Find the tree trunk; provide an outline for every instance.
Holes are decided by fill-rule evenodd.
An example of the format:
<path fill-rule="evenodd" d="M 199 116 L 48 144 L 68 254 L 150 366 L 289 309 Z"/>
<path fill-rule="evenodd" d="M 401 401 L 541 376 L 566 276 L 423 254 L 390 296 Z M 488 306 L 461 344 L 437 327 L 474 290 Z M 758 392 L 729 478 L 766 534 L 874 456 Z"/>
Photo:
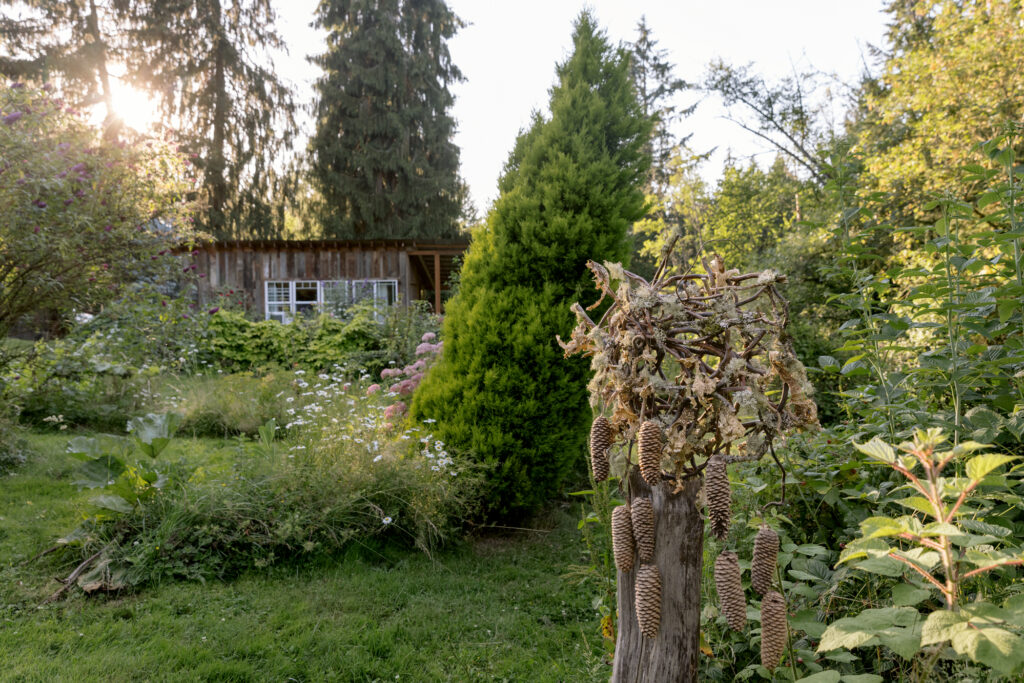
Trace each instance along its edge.
<path fill-rule="evenodd" d="M 651 497 L 655 518 L 655 546 L 654 563 L 659 569 L 662 585 L 661 622 L 657 637 L 650 640 L 641 634 L 637 621 L 634 600 L 635 569 L 628 573 L 618 572 L 617 586 L 618 633 L 611 683 L 662 683 L 693 682 L 697 680 L 699 638 L 700 598 L 703 552 L 703 520 L 697 505 L 697 498 L 701 483 L 699 478 L 686 481 L 680 494 L 672 494 L 674 483 L 664 482 L 652 488 L 646 484 L 634 467 L 628 481 L 630 501 L 639 495 Z"/>

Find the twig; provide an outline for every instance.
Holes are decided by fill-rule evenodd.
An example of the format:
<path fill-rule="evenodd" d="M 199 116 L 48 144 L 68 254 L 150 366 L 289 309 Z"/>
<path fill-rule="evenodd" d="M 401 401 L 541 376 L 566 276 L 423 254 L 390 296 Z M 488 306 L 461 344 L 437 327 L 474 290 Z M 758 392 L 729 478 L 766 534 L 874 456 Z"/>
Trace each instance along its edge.
<path fill-rule="evenodd" d="M 78 565 L 67 578 L 63 580 L 63 586 L 42 602 L 41 605 L 44 605 L 54 601 L 72 586 L 77 579 L 93 561 L 97 559 L 110 546 L 108 545 Z"/>

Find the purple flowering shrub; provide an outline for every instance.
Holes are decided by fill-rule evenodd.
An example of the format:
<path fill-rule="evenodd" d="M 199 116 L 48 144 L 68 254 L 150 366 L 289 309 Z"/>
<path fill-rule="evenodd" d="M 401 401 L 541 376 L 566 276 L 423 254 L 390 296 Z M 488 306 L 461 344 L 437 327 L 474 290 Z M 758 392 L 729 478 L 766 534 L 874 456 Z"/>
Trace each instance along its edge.
<path fill-rule="evenodd" d="M 21 317 L 39 311 L 52 311 L 64 318 L 96 309 L 117 296 L 123 284 L 143 278 L 157 260 L 173 258 L 168 250 L 176 243 L 192 238 L 188 197 L 196 186 L 186 159 L 160 140 L 137 137 L 109 140 L 71 111 L 49 87 L 37 89 L 15 84 L 0 87 L 0 244 L 0 267 L 4 285 L 0 290 L 0 333 L 6 334 Z"/>

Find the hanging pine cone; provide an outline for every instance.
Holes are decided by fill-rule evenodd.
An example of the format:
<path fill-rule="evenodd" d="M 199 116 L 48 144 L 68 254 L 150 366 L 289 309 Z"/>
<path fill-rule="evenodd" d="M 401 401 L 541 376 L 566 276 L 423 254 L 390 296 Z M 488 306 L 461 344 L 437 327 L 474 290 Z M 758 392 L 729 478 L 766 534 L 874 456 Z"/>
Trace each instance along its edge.
<path fill-rule="evenodd" d="M 642 477 L 651 487 L 657 484 L 662 480 L 660 464 L 663 445 L 661 429 L 654 421 L 644 421 L 638 431 L 638 441 L 639 463 Z"/>
<path fill-rule="evenodd" d="M 635 589 L 635 604 L 638 624 L 643 635 L 649 638 L 655 638 L 659 630 L 661 610 L 661 580 L 660 573 L 656 565 L 650 564 L 644 564 L 637 570 Z"/>
<path fill-rule="evenodd" d="M 770 591 L 764 595 L 761 605 L 761 663 L 767 669 L 772 671 L 779 666 L 786 645 L 787 635 L 787 623 L 784 598 L 777 592 Z"/>
<path fill-rule="evenodd" d="M 631 509 L 632 529 L 637 548 L 637 553 L 641 562 L 651 562 L 653 558 L 655 549 L 655 522 L 652 504 L 650 499 L 645 497 L 638 497 L 633 500 Z"/>
<path fill-rule="evenodd" d="M 626 573 L 632 571 L 634 564 L 634 538 L 630 510 L 624 505 L 613 508 L 611 522 L 613 552 L 615 564 L 619 571 Z"/>
<path fill-rule="evenodd" d="M 603 416 L 599 416 L 593 420 L 590 436 L 590 446 L 592 470 L 595 481 L 599 482 L 606 480 L 609 474 L 608 449 L 611 447 L 613 434 L 610 422 Z"/>
<path fill-rule="evenodd" d="M 724 539 L 728 532 L 731 520 L 731 494 L 726 463 L 720 456 L 716 455 L 709 460 L 705 469 L 704 480 L 704 485 L 708 516 L 712 534 L 720 539 Z"/>
<path fill-rule="evenodd" d="M 755 536 L 751 569 L 751 587 L 761 595 L 765 595 L 771 591 L 774 585 L 778 550 L 779 550 L 779 538 L 775 531 L 766 526 L 762 526 Z"/>
<path fill-rule="evenodd" d="M 714 574 L 716 587 L 719 598 L 721 612 L 725 617 L 730 628 L 736 631 L 742 631 L 746 624 L 746 608 L 745 597 L 741 582 L 741 572 L 736 553 L 731 551 L 724 551 L 717 558 L 714 565 Z"/>

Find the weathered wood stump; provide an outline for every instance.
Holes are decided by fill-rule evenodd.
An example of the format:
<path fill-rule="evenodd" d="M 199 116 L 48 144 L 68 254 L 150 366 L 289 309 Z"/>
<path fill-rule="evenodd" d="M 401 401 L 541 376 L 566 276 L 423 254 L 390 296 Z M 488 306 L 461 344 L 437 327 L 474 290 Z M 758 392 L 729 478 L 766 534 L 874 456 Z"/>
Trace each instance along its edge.
<path fill-rule="evenodd" d="M 618 632 L 611 683 L 668 683 L 697 681 L 699 645 L 700 593 L 703 553 L 703 521 L 696 503 L 701 481 L 698 477 L 685 482 L 681 493 L 673 494 L 674 482 L 663 482 L 653 487 L 647 485 L 634 468 L 629 476 L 629 499 L 640 495 L 651 495 L 656 521 L 656 539 L 654 561 L 661 573 L 662 585 L 661 623 L 657 636 L 652 639 L 643 636 L 638 625 L 634 600 L 636 568 L 628 573 L 618 572 Z"/>

